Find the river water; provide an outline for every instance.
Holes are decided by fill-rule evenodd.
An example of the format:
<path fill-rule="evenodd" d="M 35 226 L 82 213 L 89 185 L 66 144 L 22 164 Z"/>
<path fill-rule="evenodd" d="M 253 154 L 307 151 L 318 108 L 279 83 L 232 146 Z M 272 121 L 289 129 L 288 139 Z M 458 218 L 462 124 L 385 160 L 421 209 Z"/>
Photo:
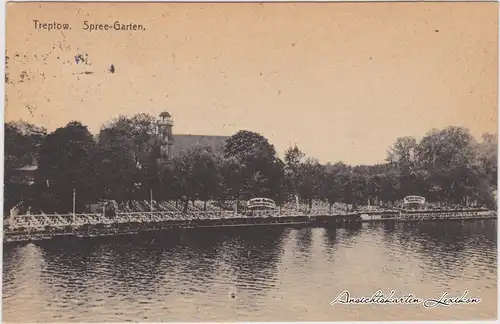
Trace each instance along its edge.
<path fill-rule="evenodd" d="M 125 237 L 63 240 L 5 246 L 3 260 L 3 320 L 9 322 L 98 322 L 223 321 L 249 321 L 454 320 L 495 319 L 497 314 L 497 243 L 497 223 L 493 219 L 467 223 L 451 222 L 385 225 L 381 224 L 365 224 L 359 229 L 294 228 L 274 227 L 190 230 L 174 233 L 149 233 Z M 468 296 L 481 298 L 481 303 L 424 308 L 421 304 L 407 305 L 361 305 L 329 304 L 345 289 L 354 297 L 372 296 L 379 288 L 385 294 L 395 289 L 395 297 L 412 293 L 421 298 L 440 298 L 445 291 L 451 296 L 460 296 L 468 289 Z"/>

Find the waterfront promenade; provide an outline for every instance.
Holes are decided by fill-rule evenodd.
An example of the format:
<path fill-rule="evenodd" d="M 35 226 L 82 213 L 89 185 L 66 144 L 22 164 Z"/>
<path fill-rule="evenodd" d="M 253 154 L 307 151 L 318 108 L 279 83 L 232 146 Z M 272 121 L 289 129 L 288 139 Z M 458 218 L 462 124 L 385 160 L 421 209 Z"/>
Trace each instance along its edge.
<path fill-rule="evenodd" d="M 97 214 L 64 214 L 42 215 L 19 215 L 12 218 L 4 223 L 4 242 L 48 239 L 59 236 L 69 236 L 88 237 L 131 234 L 144 231 L 190 228 L 223 227 L 257 226 L 268 225 L 324 225 L 333 226 L 352 225 L 361 223 L 360 213 L 329 214 L 323 213 L 313 213 L 305 214 L 297 212 L 280 213 L 276 212 L 254 212 L 251 216 L 230 211 L 211 212 L 197 211 L 184 213 L 180 212 L 153 211 L 151 212 L 126 212 L 113 215 Z"/>
<path fill-rule="evenodd" d="M 182 211 L 180 206 L 172 202 L 138 202 L 134 201 L 119 205 L 117 209 L 110 212 L 103 208 L 101 213 L 42 214 L 30 215 L 11 215 L 10 219 L 4 221 L 4 242 L 32 241 L 50 239 L 63 236 L 90 237 L 122 235 L 134 234 L 139 232 L 196 228 L 262 226 L 311 226 L 344 227 L 356 226 L 364 222 L 415 222 L 449 220 L 475 220 L 497 218 L 496 212 L 483 209 L 460 209 L 418 210 L 392 210 L 372 209 L 363 211 L 349 212 L 327 209 L 317 206 L 309 210 L 295 210 L 289 206 L 280 209 L 250 212 L 246 211 L 240 212 L 220 208 L 216 211 L 214 206 L 208 203 L 208 211 L 201 210 L 194 204 L 189 206 L 187 212 Z"/>

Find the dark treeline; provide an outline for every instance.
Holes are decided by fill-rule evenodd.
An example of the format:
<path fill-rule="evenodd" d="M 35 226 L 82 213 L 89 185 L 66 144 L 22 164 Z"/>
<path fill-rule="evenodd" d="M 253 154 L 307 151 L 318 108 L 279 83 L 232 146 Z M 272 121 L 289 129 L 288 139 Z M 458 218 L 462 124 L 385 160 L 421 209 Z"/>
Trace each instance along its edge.
<path fill-rule="evenodd" d="M 440 130 L 431 130 L 419 142 L 411 137 L 399 137 L 388 151 L 387 163 L 375 165 L 350 166 L 340 162 L 333 164 L 321 164 L 316 160 L 308 157 L 296 146 L 288 148 L 283 160 L 278 157 L 273 145 L 261 135 L 250 131 L 240 131 L 227 140 L 223 152 L 215 152 L 209 147 L 193 146 L 167 162 L 161 160 L 157 119 L 143 113 L 130 117 L 120 117 L 103 126 L 95 137 L 80 122 L 73 122 L 48 134 L 45 129 L 23 122 L 12 122 L 5 124 L 5 212 L 21 201 L 38 210 L 62 213 L 72 211 L 73 188 L 77 193 L 77 211 L 87 211 L 90 205 L 105 200 L 123 201 L 130 200 L 149 200 L 152 191 L 155 200 L 177 200 L 187 207 L 189 202 L 195 200 L 210 201 L 245 200 L 252 197 L 270 197 L 280 204 L 299 200 L 311 205 L 313 200 L 321 200 L 331 203 L 340 202 L 353 205 L 376 204 L 390 205 L 408 195 L 420 195 L 431 201 L 449 204 L 494 206 L 493 192 L 497 185 L 497 136 L 487 133 L 477 142 L 466 128 L 450 127 Z M 20 180 L 25 172 L 18 169 L 33 164 L 37 165 L 31 186 Z"/>

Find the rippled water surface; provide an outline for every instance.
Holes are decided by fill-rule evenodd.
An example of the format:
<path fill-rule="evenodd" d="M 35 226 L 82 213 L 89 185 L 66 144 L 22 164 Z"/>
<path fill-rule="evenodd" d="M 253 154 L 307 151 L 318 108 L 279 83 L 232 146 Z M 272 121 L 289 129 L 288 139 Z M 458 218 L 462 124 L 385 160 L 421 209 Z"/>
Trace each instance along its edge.
<path fill-rule="evenodd" d="M 3 292 L 3 320 L 9 322 L 37 322 L 210 321 L 403 320 L 463 320 L 496 318 L 496 285 L 497 221 L 479 221 L 471 223 L 442 223 L 383 225 L 363 224 L 363 228 L 355 230 L 315 228 L 292 229 L 274 227 L 192 230 L 181 233 L 151 233 L 119 238 L 70 239 L 4 247 Z M 420 305 L 330 305 L 330 301 L 345 289 L 357 297 L 372 295 L 378 288 L 388 293 L 393 288 L 398 296 L 411 293 L 423 298 L 438 298 L 445 292 L 459 296 L 467 289 L 470 296 L 481 297 L 481 303 L 473 305 L 458 305 L 428 309 Z"/>

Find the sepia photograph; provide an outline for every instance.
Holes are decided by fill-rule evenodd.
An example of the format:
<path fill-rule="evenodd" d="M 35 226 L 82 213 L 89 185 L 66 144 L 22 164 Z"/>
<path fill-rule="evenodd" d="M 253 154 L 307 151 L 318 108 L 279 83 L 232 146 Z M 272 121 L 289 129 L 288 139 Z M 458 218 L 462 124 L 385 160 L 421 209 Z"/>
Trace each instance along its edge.
<path fill-rule="evenodd" d="M 214 322 L 377 321 L 497 321 L 497 206 L 499 3 L 495 2 L 12 2 L 5 3 L 5 57 L 2 321 L 9 323 Z"/>

